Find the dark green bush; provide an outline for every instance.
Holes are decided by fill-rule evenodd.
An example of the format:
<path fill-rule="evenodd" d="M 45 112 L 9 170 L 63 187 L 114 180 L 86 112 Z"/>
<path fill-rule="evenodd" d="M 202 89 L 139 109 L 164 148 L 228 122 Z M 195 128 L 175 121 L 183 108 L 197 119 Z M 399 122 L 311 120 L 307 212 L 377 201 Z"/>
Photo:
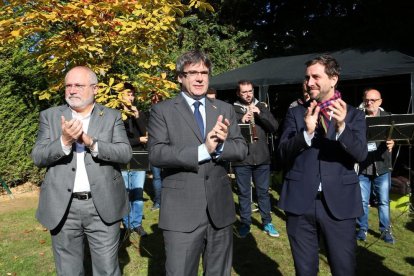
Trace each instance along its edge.
<path fill-rule="evenodd" d="M 0 54 L 0 120 L 2 128 L 0 135 L 0 177 L 10 186 L 14 186 L 29 181 L 39 183 L 43 175 L 42 171 L 35 167 L 30 157 L 30 154 L 36 138 L 37 132 L 39 111 L 45 103 L 38 101 L 33 93 L 41 87 L 45 87 L 46 83 L 40 66 L 27 57 L 28 50 L 24 47 L 13 50 L 3 50 Z"/>

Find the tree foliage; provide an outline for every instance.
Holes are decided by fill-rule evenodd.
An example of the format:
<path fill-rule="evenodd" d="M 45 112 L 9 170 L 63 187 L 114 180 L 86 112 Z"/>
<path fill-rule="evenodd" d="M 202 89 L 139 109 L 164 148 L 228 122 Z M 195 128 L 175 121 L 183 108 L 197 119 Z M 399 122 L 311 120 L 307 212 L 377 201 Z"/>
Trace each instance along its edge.
<path fill-rule="evenodd" d="M 414 54 L 414 44 L 411 35 L 414 25 L 414 18 L 411 13 L 414 9 L 414 1 L 366 0 L 259 0 L 252 1 L 248 0 L 211 0 L 212 4 L 218 11 L 221 24 L 231 25 L 240 30 L 251 31 L 250 40 L 255 43 L 254 52 L 258 59 L 278 56 L 317 52 L 333 51 L 350 47 L 396 49 Z"/>
<path fill-rule="evenodd" d="M 251 32 L 241 31 L 237 30 L 231 26 L 218 24 L 218 16 L 211 14 L 206 14 L 196 15 L 198 14 L 185 17 L 181 19 L 178 29 L 178 38 L 173 44 L 170 53 L 177 55 L 184 50 L 195 49 L 199 49 L 209 54 L 214 66 L 213 76 L 251 63 L 254 58 L 251 42 L 249 36 Z"/>
<path fill-rule="evenodd" d="M 62 76 L 67 70 L 76 65 L 88 65 L 100 76 L 101 82 L 96 101 L 117 109 L 121 105 L 122 98 L 118 92 L 123 90 L 123 82 L 128 80 L 139 86 L 142 98 L 149 98 L 157 93 L 164 97 L 176 89 L 176 84 L 166 78 L 168 72 L 176 66 L 169 60 L 165 60 L 168 42 L 174 39 L 177 26 L 177 19 L 181 17 L 187 12 L 194 8 L 204 11 L 214 9 L 204 0 L 190 0 L 185 4 L 178 0 L 151 0 L 129 1 L 107 0 L 103 1 L 93 0 L 73 0 L 69 1 L 55 0 L 24 1 L 16 0 L 0 1 L 0 45 L 14 45 L 24 39 L 29 38 L 32 42 L 30 49 L 30 55 L 36 58 L 38 62 L 42 63 L 46 71 L 49 84 L 47 89 L 36 91 L 40 99 L 51 99 L 62 96 L 58 91 L 62 90 Z M 126 64 L 133 69 L 134 75 L 127 75 L 122 69 Z"/>

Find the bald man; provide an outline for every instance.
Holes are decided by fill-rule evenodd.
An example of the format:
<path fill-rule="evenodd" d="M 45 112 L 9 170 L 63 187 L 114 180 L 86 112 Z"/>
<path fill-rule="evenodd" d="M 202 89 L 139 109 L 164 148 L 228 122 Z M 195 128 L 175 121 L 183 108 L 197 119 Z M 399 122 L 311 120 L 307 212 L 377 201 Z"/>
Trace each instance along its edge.
<path fill-rule="evenodd" d="M 36 216 L 40 223 L 50 230 L 57 275 L 84 275 L 83 259 L 84 255 L 84 240 L 88 241 L 92 259 L 93 275 L 121 275 L 118 259 L 118 251 L 120 236 L 120 219 L 128 213 L 128 199 L 119 164 L 127 164 L 132 157 L 132 153 L 120 112 L 95 103 L 95 96 L 98 90 L 97 77 L 89 67 L 78 66 L 71 69 L 65 76 L 65 99 L 67 104 L 50 108 L 41 112 L 38 136 L 32 152 L 33 161 L 37 166 L 47 168 L 46 175 L 41 187 L 39 202 Z"/>
<path fill-rule="evenodd" d="M 368 141 L 368 155 L 365 161 L 359 163 L 359 177 L 362 196 L 364 214 L 357 219 L 357 224 L 359 229 L 356 235 L 356 240 L 366 241 L 368 229 L 369 201 L 372 187 L 378 200 L 379 229 L 381 233 L 381 238 L 387 243 L 394 244 L 395 240 L 391 231 L 390 221 L 389 200 L 390 182 L 391 174 L 390 172 L 392 165 L 391 161 L 392 157 L 392 149 L 394 145 L 394 140 L 388 140 L 383 142 L 378 142 Z M 377 89 L 369 88 L 364 91 L 363 100 L 363 108 L 367 117 L 390 115 L 390 113 L 385 111 L 380 107 L 382 103 L 381 94 Z"/>

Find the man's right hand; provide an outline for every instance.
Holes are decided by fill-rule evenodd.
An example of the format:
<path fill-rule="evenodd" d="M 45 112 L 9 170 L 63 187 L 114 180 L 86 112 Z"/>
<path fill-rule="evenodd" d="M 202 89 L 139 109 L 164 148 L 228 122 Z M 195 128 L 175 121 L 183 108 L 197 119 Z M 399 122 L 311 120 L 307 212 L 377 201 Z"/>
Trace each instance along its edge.
<path fill-rule="evenodd" d="M 65 120 L 64 116 L 61 116 L 62 137 L 63 144 L 66 146 L 70 146 L 71 145 L 77 140 L 80 138 L 83 132 L 83 126 L 81 121 L 76 119 L 72 119 L 69 121 L 65 121 Z"/>
<path fill-rule="evenodd" d="M 307 109 L 304 119 L 306 127 L 306 132 L 309 134 L 307 135 L 311 135 L 314 133 L 318 123 L 318 119 L 320 108 L 315 100 L 312 100 L 309 107 Z"/>

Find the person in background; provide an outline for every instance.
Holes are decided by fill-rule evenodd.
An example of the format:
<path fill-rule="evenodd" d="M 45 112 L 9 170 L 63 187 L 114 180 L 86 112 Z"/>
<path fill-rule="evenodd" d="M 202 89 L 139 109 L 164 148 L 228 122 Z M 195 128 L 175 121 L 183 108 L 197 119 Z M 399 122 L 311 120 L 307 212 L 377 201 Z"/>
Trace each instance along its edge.
<path fill-rule="evenodd" d="M 143 191 L 145 182 L 146 173 L 145 169 L 129 168 L 121 172 L 124 179 L 125 185 L 129 195 L 130 211 L 123 219 L 124 227 L 136 233 L 141 236 L 146 236 L 147 234 L 142 225 L 143 214 L 144 212 Z M 144 151 L 148 138 L 146 134 L 146 117 L 144 113 L 138 110 L 135 104 L 135 88 L 129 83 L 124 83 L 123 106 L 124 110 L 129 114 L 128 118 L 124 121 L 127 136 L 133 151 Z"/>
<path fill-rule="evenodd" d="M 302 98 L 299 98 L 291 103 L 289 107 L 290 108 L 292 108 L 299 105 L 304 105 L 310 98 L 310 96 L 307 89 L 306 81 L 304 81 L 302 87 Z"/>
<path fill-rule="evenodd" d="M 341 93 L 335 89 L 339 78 L 340 70 L 339 64 L 332 56 L 323 55 L 306 62 L 306 70 L 305 77 L 310 99 L 305 105 L 301 105 L 288 109 L 278 150 L 281 158 L 285 163 L 285 174 L 279 202 L 279 207 L 285 211 L 287 232 L 297 275 L 317 275 L 319 266 L 319 241 L 323 239 L 332 275 L 342 275 L 346 276 L 355 275 L 356 271 L 356 243 L 355 236 L 356 218 L 362 215 L 363 211 L 358 177 L 353 164 L 364 161 L 367 155 L 366 138 L 366 125 L 363 112 L 347 104 L 342 100 Z"/>
<path fill-rule="evenodd" d="M 46 175 L 41 187 L 38 209 L 36 215 L 38 220 L 50 231 L 57 275 L 84 275 L 84 242 L 88 240 L 92 261 L 92 271 L 94 275 L 121 275 L 118 258 L 118 250 L 120 239 L 120 221 L 128 212 L 127 196 L 119 165 L 130 162 L 132 151 L 126 135 L 120 112 L 95 103 L 95 96 L 98 90 L 96 74 L 89 68 L 81 65 L 70 69 L 65 78 L 65 99 L 68 104 L 50 108 L 41 112 L 38 136 L 32 152 L 33 161 L 39 167 L 47 168 Z"/>
<path fill-rule="evenodd" d="M 368 150 L 368 156 L 364 161 L 359 163 L 359 179 L 362 195 L 362 202 L 364 211 L 363 215 L 357 218 L 357 225 L 359 228 L 356 235 L 357 240 L 365 241 L 367 237 L 367 233 L 369 228 L 368 222 L 369 210 L 369 203 L 372 187 L 377 200 L 378 213 L 379 219 L 379 229 L 381 233 L 381 238 L 387 243 L 394 244 L 395 240 L 391 231 L 389 201 L 389 195 L 391 184 L 392 150 L 394 143 L 393 139 L 381 142 L 368 142 L 367 146 Z M 381 94 L 377 89 L 369 88 L 364 91 L 363 98 L 364 110 L 366 117 L 390 115 L 391 114 L 380 108 L 382 103 Z"/>
<path fill-rule="evenodd" d="M 207 97 L 211 99 L 216 99 L 217 93 L 216 89 L 212 88 L 210 88 L 207 90 L 206 97 Z"/>
<path fill-rule="evenodd" d="M 240 218 L 241 224 L 238 230 L 239 235 L 242 239 L 250 233 L 251 222 L 251 212 L 252 214 L 251 203 L 252 191 L 251 187 L 252 177 L 256 190 L 258 205 L 264 231 L 271 237 L 279 237 L 279 233 L 272 223 L 269 191 L 270 179 L 270 166 L 271 162 L 267 137 L 267 134 L 275 133 L 278 128 L 278 123 L 271 113 L 264 104 L 259 102 L 254 96 L 254 90 L 252 82 L 246 80 L 238 81 L 237 95 L 239 100 L 234 103 L 234 105 L 238 123 L 250 123 L 251 127 L 252 135 L 255 135 L 250 143 L 248 143 L 248 154 L 246 158 L 239 162 L 232 162 L 232 166 L 235 172 L 236 180 L 239 192 L 238 199 L 239 197 Z"/>
<path fill-rule="evenodd" d="M 181 92 L 174 98 L 160 102 L 152 107 L 148 126 L 149 140 L 149 157 L 152 165 L 162 168 L 163 178 L 159 226 L 163 230 L 166 258 L 165 268 L 167 276 L 197 275 L 201 256 L 203 256 L 203 269 L 205 275 L 231 275 L 233 248 L 233 236 L 232 225 L 235 220 L 235 209 L 230 179 L 227 174 L 227 162 L 243 160 L 247 153 L 246 143 L 240 132 L 233 107 L 219 100 L 206 100 L 206 93 L 208 88 L 212 65 L 207 55 L 199 51 L 189 51 L 180 56 L 176 63 L 178 81 L 181 85 Z"/>

